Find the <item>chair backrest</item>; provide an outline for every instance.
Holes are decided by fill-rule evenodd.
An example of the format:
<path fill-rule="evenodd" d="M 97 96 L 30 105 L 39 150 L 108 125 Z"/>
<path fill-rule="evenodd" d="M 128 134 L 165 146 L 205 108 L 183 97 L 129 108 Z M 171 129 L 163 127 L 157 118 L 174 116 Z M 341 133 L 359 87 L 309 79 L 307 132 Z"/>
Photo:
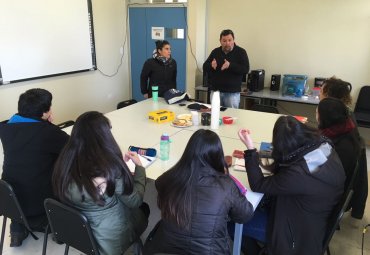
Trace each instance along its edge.
<path fill-rule="evenodd" d="M 360 154 L 357 159 L 355 167 L 353 171 L 352 176 L 349 176 L 350 180 L 345 188 L 345 190 L 341 199 L 337 205 L 335 206 L 329 219 L 328 227 L 327 230 L 324 241 L 324 246 L 323 254 L 325 254 L 325 251 L 328 249 L 330 241 L 338 227 L 341 220 L 345 211 L 346 211 L 349 204 L 351 200 L 353 193 L 353 188 L 356 177 L 357 177 L 360 165 L 360 160 L 362 160 L 361 154 Z M 361 153 L 366 153 L 366 151 L 361 151 Z"/>
<path fill-rule="evenodd" d="M 353 194 L 353 190 L 350 190 L 341 200 L 334 209 L 330 218 L 326 234 L 324 239 L 323 248 L 323 252 L 322 254 L 324 255 L 327 250 L 329 246 L 329 244 L 334 234 L 337 229 L 345 211 L 349 204 Z"/>
<path fill-rule="evenodd" d="M 138 102 L 134 99 L 130 99 L 130 100 L 123 101 L 118 103 L 117 105 L 117 109 L 120 109 L 136 103 Z"/>
<path fill-rule="evenodd" d="M 4 215 L 3 216 L 11 219 L 20 223 L 24 224 L 29 231 L 31 229 L 30 228 L 22 210 L 19 203 L 17 198 L 10 184 L 3 180 L 0 180 L 0 215 Z"/>
<path fill-rule="evenodd" d="M 357 112 L 366 112 L 370 114 L 370 100 L 369 102 L 370 94 L 370 86 L 363 86 L 360 91 L 356 102 L 355 109 L 354 111 Z"/>
<path fill-rule="evenodd" d="M 255 111 L 263 112 L 272 113 L 278 114 L 279 112 L 277 108 L 273 106 L 267 105 L 258 104 L 254 104 L 250 109 L 250 110 Z"/>
<path fill-rule="evenodd" d="M 59 202 L 53 199 L 47 198 L 44 203 L 45 208 L 48 219 L 52 232 L 57 240 L 82 252 L 89 255 L 98 255 L 99 253 L 98 246 L 93 235 L 90 225 L 86 217 L 82 213 L 77 210 Z"/>

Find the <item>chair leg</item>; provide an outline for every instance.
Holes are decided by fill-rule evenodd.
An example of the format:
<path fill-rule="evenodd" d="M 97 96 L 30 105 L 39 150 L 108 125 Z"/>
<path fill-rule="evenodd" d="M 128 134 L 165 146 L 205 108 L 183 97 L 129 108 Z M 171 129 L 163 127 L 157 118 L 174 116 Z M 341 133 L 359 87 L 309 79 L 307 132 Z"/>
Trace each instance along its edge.
<path fill-rule="evenodd" d="M 69 245 L 66 244 L 65 251 L 64 255 L 68 255 L 69 249 Z"/>
<path fill-rule="evenodd" d="M 1 235 L 0 250 L 0 255 L 2 255 L 3 249 L 4 239 L 5 235 L 5 231 L 6 227 L 7 217 L 3 216 L 3 222 Z"/>
<path fill-rule="evenodd" d="M 48 239 L 48 235 L 49 229 L 50 228 L 49 224 L 48 224 L 45 230 L 44 237 L 43 246 L 42 255 L 46 255 L 46 251 Z"/>

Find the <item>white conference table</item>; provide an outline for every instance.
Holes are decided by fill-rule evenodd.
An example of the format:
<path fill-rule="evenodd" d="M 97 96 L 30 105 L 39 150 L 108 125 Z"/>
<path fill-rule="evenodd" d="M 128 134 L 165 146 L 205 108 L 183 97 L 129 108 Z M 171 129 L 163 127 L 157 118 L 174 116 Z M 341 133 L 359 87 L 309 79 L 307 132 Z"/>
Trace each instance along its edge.
<path fill-rule="evenodd" d="M 171 142 L 170 147 L 170 156 L 168 161 L 163 161 L 158 158 L 152 164 L 147 167 L 146 172 L 147 177 L 154 180 L 174 165 L 180 158 L 191 135 L 197 130 L 202 128 L 210 130 L 210 126 L 192 126 L 184 128 L 173 127 L 170 122 L 158 124 L 148 120 L 148 113 L 155 110 L 166 109 L 174 112 L 176 116 L 180 114 L 191 113 L 187 106 L 169 105 L 165 102 L 163 98 L 159 98 L 159 102 L 154 102 L 150 99 L 105 114 L 111 122 L 112 128 L 112 132 L 118 144 L 124 153 L 130 145 L 146 148 L 155 148 L 159 155 L 159 150 L 160 136 L 164 133 L 170 135 Z M 237 133 L 240 128 L 249 128 L 257 149 L 261 142 L 271 142 L 272 138 L 272 132 L 275 121 L 281 115 L 238 109 L 229 108 L 225 111 L 220 113 L 220 117 L 227 116 L 236 118 L 233 124 L 229 125 L 222 124 L 218 129 L 214 130 L 220 137 L 225 155 L 231 155 L 234 150 L 245 150 L 245 146 L 240 140 Z M 234 240 L 233 254 L 240 254 L 240 250 L 242 230 L 243 224 L 236 224 Z M 232 166 L 229 170 L 231 174 L 241 181 L 244 185 L 249 186 L 246 172 L 234 170 Z M 72 126 L 65 129 L 67 133 L 71 132 Z"/>

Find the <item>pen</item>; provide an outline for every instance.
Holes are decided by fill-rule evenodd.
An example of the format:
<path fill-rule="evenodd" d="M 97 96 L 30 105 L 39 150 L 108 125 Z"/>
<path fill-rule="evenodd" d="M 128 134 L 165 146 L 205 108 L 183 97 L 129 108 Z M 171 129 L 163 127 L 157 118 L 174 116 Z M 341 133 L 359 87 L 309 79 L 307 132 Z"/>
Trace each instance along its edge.
<path fill-rule="evenodd" d="M 150 162 L 153 160 L 148 157 L 143 155 L 139 155 L 144 158 Z"/>

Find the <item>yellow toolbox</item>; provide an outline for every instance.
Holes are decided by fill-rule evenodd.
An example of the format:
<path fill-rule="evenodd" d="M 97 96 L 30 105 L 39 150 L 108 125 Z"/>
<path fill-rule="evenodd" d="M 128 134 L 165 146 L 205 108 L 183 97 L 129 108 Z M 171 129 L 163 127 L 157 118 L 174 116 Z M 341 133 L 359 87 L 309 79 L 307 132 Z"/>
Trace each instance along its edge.
<path fill-rule="evenodd" d="M 156 123 L 163 123 L 172 121 L 175 119 L 175 115 L 174 112 L 168 110 L 162 109 L 161 110 L 153 111 L 148 113 L 148 119 Z"/>

